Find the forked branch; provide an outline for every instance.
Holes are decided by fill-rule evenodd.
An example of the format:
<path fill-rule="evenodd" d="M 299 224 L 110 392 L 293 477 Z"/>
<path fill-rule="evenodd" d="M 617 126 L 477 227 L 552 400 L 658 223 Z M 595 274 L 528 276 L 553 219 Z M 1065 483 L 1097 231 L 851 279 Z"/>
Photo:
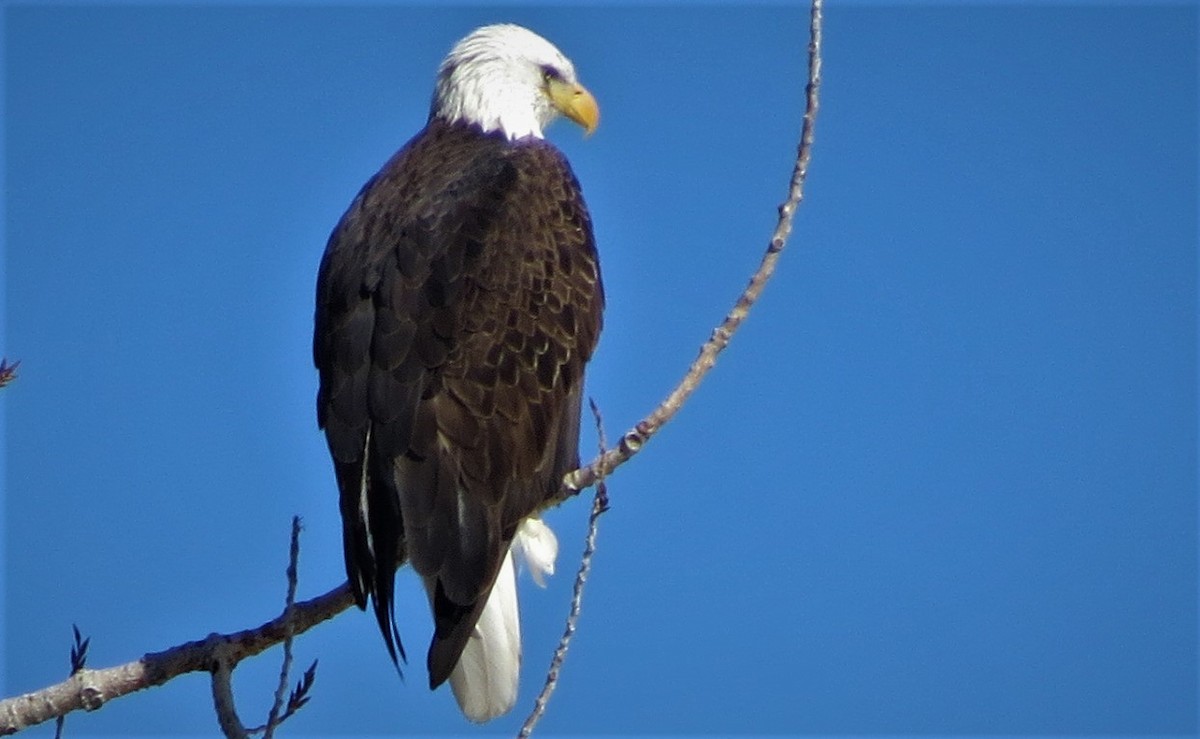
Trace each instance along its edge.
<path fill-rule="evenodd" d="M 80 709 L 92 711 L 115 699 L 140 690 L 162 684 L 181 675 L 192 672 L 217 672 L 223 663 L 233 666 L 284 641 L 289 635 L 296 636 L 348 608 L 355 602 L 347 582 L 329 592 L 311 600 L 293 604 L 290 623 L 285 613 L 255 628 L 228 634 L 211 634 L 203 639 L 186 643 L 160 652 L 150 653 L 135 661 L 106 669 L 83 669 L 62 682 L 34 692 L 0 701 L 0 735 L 7 735 Z"/>
<path fill-rule="evenodd" d="M 101 670 L 82 669 L 61 683 L 28 694 L 0 701 L 0 735 L 7 735 L 80 709 L 95 710 L 113 699 L 166 682 L 185 673 L 202 671 L 219 672 L 223 664 L 231 668 L 241 661 L 303 632 L 349 608 L 354 603 L 348 582 L 321 596 L 296 604 L 276 618 L 252 629 L 229 634 L 216 634 L 160 652 L 147 654 L 133 662 Z M 684 405 L 731 340 L 764 289 L 789 238 L 796 210 L 802 201 L 810 161 L 821 79 L 821 55 L 823 0 L 812 0 L 805 109 L 799 146 L 786 200 L 779 208 L 779 218 L 760 264 L 734 305 L 703 346 L 681 381 L 660 405 L 625 434 L 614 448 L 605 451 L 585 466 L 565 476 L 559 499 L 565 499 L 602 480 L 637 453 Z M 0 363 L 0 380 L 11 381 L 16 366 Z"/>

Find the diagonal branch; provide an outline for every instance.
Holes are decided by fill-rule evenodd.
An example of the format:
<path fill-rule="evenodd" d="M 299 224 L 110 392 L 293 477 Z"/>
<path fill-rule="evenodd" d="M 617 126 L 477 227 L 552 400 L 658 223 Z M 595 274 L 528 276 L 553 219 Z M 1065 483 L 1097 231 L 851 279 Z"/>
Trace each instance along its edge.
<path fill-rule="evenodd" d="M 140 660 L 105 669 L 82 669 L 63 682 L 32 693 L 0 700 L 0 735 L 7 735 L 80 709 L 96 710 L 112 699 L 161 684 L 187 672 L 217 672 L 224 660 L 234 665 L 339 614 L 355 603 L 348 582 L 327 593 L 292 607 L 290 620 L 286 612 L 254 629 L 227 634 L 216 634 L 159 652 L 146 654 Z M 771 276 L 790 235 L 795 212 L 801 202 L 811 156 L 815 121 L 819 105 L 823 0 L 811 0 L 806 106 L 797 157 L 786 200 L 779 208 L 778 221 L 759 267 L 734 305 L 704 345 L 680 382 L 662 403 L 622 437 L 616 447 L 603 452 L 585 466 L 565 476 L 557 503 L 602 480 L 637 453 L 678 411 L 698 386 L 747 316 Z M 0 381 L 11 381 L 16 366 L 0 361 Z"/>
<path fill-rule="evenodd" d="M 810 19 L 810 40 L 808 48 L 808 79 L 806 89 L 806 104 L 799 146 L 786 200 L 779 208 L 778 221 L 758 268 L 728 314 L 706 342 L 682 379 L 662 403 L 624 435 L 616 447 L 600 454 L 587 465 L 565 475 L 558 495 L 561 501 L 596 483 L 634 456 L 677 413 L 715 364 L 717 357 L 726 347 L 747 316 L 773 274 L 779 257 L 791 233 L 795 212 L 802 201 L 811 155 L 821 80 L 821 59 L 823 0 L 812 0 Z"/>
<path fill-rule="evenodd" d="M 7 735 L 76 710 L 97 710 L 109 701 L 140 690 L 162 684 L 185 673 L 214 671 L 223 659 L 235 663 L 254 656 L 283 641 L 290 631 L 295 636 L 349 608 L 355 602 L 347 582 L 325 594 L 294 605 L 290 626 L 282 615 L 255 628 L 227 634 L 216 634 L 159 652 L 149 653 L 136 661 L 104 669 L 84 669 L 62 682 L 35 692 L 0 701 L 0 735 Z"/>

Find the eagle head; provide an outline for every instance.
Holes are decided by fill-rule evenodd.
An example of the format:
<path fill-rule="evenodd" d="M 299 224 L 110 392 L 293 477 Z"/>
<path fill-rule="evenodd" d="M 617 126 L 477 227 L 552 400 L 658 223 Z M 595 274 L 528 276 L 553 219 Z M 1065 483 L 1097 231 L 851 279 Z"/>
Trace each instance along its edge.
<path fill-rule="evenodd" d="M 497 24 L 478 28 L 456 44 L 440 66 L 430 115 L 452 122 L 461 121 L 477 125 L 485 132 L 501 131 L 510 141 L 530 136 L 542 138 L 544 128 L 560 114 L 577 123 L 590 134 L 598 124 L 599 112 L 595 99 L 577 80 L 574 65 L 551 43 L 526 28 L 511 24 Z"/>

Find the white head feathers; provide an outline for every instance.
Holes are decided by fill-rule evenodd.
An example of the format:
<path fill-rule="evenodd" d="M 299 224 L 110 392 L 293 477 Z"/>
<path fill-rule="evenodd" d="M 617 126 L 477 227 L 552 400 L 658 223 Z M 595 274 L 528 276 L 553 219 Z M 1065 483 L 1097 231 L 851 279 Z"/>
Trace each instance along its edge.
<path fill-rule="evenodd" d="M 510 140 L 528 136 L 543 137 L 543 129 L 560 113 L 546 93 L 547 74 L 573 85 L 577 82 L 573 64 L 551 43 L 529 30 L 513 24 L 499 24 L 481 27 L 458 42 L 440 65 L 431 114 L 449 121 L 465 121 L 479 125 L 485 132 L 502 131 Z"/>

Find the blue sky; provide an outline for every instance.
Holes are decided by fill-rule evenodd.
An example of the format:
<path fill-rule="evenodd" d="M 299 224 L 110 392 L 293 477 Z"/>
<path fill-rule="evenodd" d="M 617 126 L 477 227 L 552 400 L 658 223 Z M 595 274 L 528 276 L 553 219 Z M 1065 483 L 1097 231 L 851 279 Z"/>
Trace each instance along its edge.
<path fill-rule="evenodd" d="M 1174 6 L 836 6 L 827 12 L 824 96 L 807 199 L 775 281 L 705 385 L 673 423 L 615 477 L 577 638 L 542 730 L 559 733 L 1187 734 L 1197 730 L 1197 9 Z M 207 634 L 255 626 L 282 608 L 289 517 L 303 515 L 300 596 L 319 595 L 344 579 L 334 479 L 314 418 L 310 339 L 314 275 L 328 233 L 360 185 L 424 123 L 435 66 L 455 39 L 487 21 L 528 24 L 565 50 L 602 105 L 602 127 L 588 140 L 566 123 L 549 132 L 571 159 L 593 211 L 610 307 L 588 386 L 616 437 L 667 394 L 755 267 L 786 189 L 802 108 L 806 13 L 783 5 L 525 7 L 60 5 L 11 3 L 4 8 L 4 352 L 22 361 L 20 379 L 0 395 L 4 437 L 2 693 L 29 691 L 64 677 L 72 622 L 92 638 L 92 665 L 107 666 Z M 559 573 L 545 592 L 523 582 L 525 669 L 517 711 L 479 731 L 462 720 L 448 691 L 426 691 L 421 658 L 398 681 L 370 616 L 351 611 L 299 639 L 297 661 L 321 660 L 313 701 L 287 728 L 293 734 L 513 733 L 530 706 L 561 629 L 589 504 L 574 499 L 549 515 L 562 543 Z M 206 677 L 197 674 L 68 720 L 71 735 L 216 734 Z M 240 667 L 234 684 L 247 722 L 266 714 L 278 661 L 275 653 Z M 398 618 L 411 654 L 422 655 L 431 630 L 423 595 L 409 574 L 400 576 Z"/>

